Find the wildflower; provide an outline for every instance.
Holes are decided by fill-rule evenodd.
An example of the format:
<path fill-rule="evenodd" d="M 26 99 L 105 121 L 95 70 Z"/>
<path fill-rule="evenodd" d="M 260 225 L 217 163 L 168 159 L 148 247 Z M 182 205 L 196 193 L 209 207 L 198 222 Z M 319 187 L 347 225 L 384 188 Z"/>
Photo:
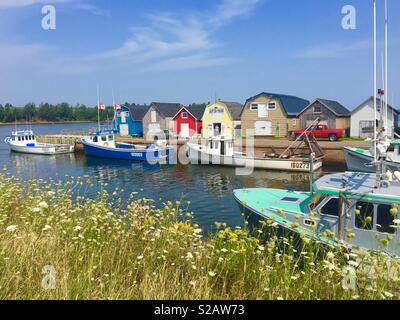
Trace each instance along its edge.
<path fill-rule="evenodd" d="M 41 212 L 41 209 L 39 208 L 33 208 L 32 211 L 33 213 L 37 213 Z"/>
<path fill-rule="evenodd" d="M 45 227 L 41 230 L 43 231 L 47 231 L 53 228 L 49 225 L 45 225 Z"/>
<path fill-rule="evenodd" d="M 79 231 L 83 229 L 81 226 L 77 225 L 74 229 L 74 231 Z"/>
<path fill-rule="evenodd" d="M 224 248 L 220 250 L 224 253 L 227 253 L 229 251 L 225 248 Z"/>
<path fill-rule="evenodd" d="M 196 285 L 196 281 L 190 281 L 189 284 L 193 287 L 197 286 Z"/>
<path fill-rule="evenodd" d="M 48 205 L 45 201 L 43 201 L 39 203 L 39 207 L 42 209 L 48 209 L 49 206 Z"/>
<path fill-rule="evenodd" d="M 348 264 L 353 267 L 357 268 L 358 267 L 358 263 L 354 261 L 349 261 Z"/>
<path fill-rule="evenodd" d="M 145 257 L 142 255 L 140 256 L 139 257 L 138 255 L 137 260 L 141 260 Z"/>
<path fill-rule="evenodd" d="M 55 194 L 55 192 L 53 191 L 49 191 L 48 194 L 50 196 L 54 196 Z"/>
<path fill-rule="evenodd" d="M 193 270 L 197 270 L 197 267 L 194 265 L 191 266 Z"/>
<path fill-rule="evenodd" d="M 217 260 L 220 262 L 223 262 L 224 260 L 225 259 L 221 257 Z"/>
<path fill-rule="evenodd" d="M 388 298 L 393 298 L 394 296 L 392 293 L 388 292 L 384 292 L 384 295 Z"/>
<path fill-rule="evenodd" d="M 114 213 L 110 212 L 109 211 L 106 215 L 110 217 L 114 216 Z"/>
<path fill-rule="evenodd" d="M 12 233 L 16 231 L 17 230 L 17 226 L 15 225 L 11 225 L 5 229 L 7 230 L 5 231 Z"/>
<path fill-rule="evenodd" d="M 196 229 L 194 229 L 194 233 L 196 234 L 200 234 L 202 231 L 202 229 L 198 228 Z"/>
<path fill-rule="evenodd" d="M 264 291 L 265 292 L 269 292 L 271 290 L 268 288 L 264 288 L 263 292 Z"/>
<path fill-rule="evenodd" d="M 284 300 L 283 297 L 279 297 L 276 299 L 280 301 Z"/>
<path fill-rule="evenodd" d="M 188 260 L 193 259 L 194 256 L 193 255 L 191 252 L 188 252 L 186 255 L 186 259 Z"/>
<path fill-rule="evenodd" d="M 263 251 L 265 250 L 265 247 L 264 246 L 260 246 L 259 245 L 258 250 Z"/>
<path fill-rule="evenodd" d="M 216 273 L 212 271 L 209 271 L 208 273 L 210 277 L 215 277 L 216 275 Z"/>
<path fill-rule="evenodd" d="M 333 252 L 328 252 L 327 254 L 327 258 L 330 259 L 334 259 L 335 256 Z"/>

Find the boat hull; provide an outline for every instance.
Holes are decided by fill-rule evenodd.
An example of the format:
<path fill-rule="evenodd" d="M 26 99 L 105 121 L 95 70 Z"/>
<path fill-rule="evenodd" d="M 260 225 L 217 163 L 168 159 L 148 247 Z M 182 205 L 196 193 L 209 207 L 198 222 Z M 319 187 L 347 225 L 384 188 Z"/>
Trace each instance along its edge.
<path fill-rule="evenodd" d="M 366 152 L 362 152 L 355 148 L 351 148 L 345 147 L 344 151 L 346 162 L 348 169 L 352 171 L 359 172 L 375 173 L 377 170 L 376 166 L 372 164 L 368 165 L 374 161 L 374 157 L 370 153 Z M 396 171 L 400 170 L 400 163 L 389 161 L 385 161 L 385 165 L 392 171 Z"/>
<path fill-rule="evenodd" d="M 310 172 L 312 168 L 309 159 L 291 158 L 293 159 L 269 159 L 253 158 L 235 155 L 234 156 L 214 155 L 205 152 L 198 149 L 194 146 L 189 144 L 189 148 L 188 153 L 189 159 L 192 164 L 211 165 L 218 165 L 236 167 L 245 167 L 249 168 L 273 170 L 300 172 Z M 322 160 L 315 160 L 313 168 L 314 170 L 318 170 L 322 168 Z"/>
<path fill-rule="evenodd" d="M 165 148 L 150 149 L 148 150 L 137 149 L 117 148 L 103 147 L 91 144 L 83 139 L 82 141 L 85 155 L 102 158 L 115 159 L 127 160 L 138 161 L 153 163 L 159 163 L 168 159 L 173 151 L 172 148 L 167 147 Z"/>
<path fill-rule="evenodd" d="M 41 145 L 39 144 L 33 147 L 23 146 L 18 146 L 10 144 L 9 146 L 10 146 L 11 151 L 19 153 L 31 154 L 40 155 L 51 155 L 66 154 L 73 153 L 74 151 L 74 146 L 64 145 Z"/>

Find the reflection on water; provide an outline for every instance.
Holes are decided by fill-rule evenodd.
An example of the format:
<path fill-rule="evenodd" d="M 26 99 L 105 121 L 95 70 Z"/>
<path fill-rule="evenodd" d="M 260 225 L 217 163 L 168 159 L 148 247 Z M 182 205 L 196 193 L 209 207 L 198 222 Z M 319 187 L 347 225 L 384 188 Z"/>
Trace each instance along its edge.
<path fill-rule="evenodd" d="M 99 183 L 106 183 L 108 191 L 113 191 L 118 188 L 122 198 L 126 200 L 132 192 L 139 192 L 139 196 L 154 199 L 160 206 L 163 202 L 179 200 L 192 202 L 189 209 L 195 213 L 197 222 L 204 228 L 208 229 L 217 221 L 223 221 L 233 226 L 242 225 L 243 221 L 232 194 L 234 189 L 241 188 L 267 187 L 272 188 L 288 188 L 296 190 L 309 190 L 309 175 L 300 173 L 256 171 L 251 176 L 235 176 L 235 168 L 212 166 L 186 165 L 163 165 L 154 166 L 138 162 L 102 159 L 87 157 L 81 154 L 71 154 L 55 156 L 35 156 L 22 154 L 10 153 L 7 146 L 0 144 L 0 165 L 6 167 L 8 172 L 23 179 L 66 179 L 65 176 L 89 176 L 95 183 L 93 194 L 100 188 Z M 0 135 L 7 135 L 10 131 L 5 132 L 0 127 Z"/>

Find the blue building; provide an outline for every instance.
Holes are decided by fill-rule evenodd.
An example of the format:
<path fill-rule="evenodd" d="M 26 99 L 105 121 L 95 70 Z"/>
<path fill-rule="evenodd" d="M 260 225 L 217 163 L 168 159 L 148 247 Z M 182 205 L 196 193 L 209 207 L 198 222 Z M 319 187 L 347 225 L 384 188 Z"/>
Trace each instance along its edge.
<path fill-rule="evenodd" d="M 143 118 L 147 112 L 150 106 L 142 105 L 134 105 L 136 104 L 130 105 L 126 104 L 121 109 L 117 111 L 116 118 L 116 129 L 120 135 L 124 136 L 143 137 Z"/>

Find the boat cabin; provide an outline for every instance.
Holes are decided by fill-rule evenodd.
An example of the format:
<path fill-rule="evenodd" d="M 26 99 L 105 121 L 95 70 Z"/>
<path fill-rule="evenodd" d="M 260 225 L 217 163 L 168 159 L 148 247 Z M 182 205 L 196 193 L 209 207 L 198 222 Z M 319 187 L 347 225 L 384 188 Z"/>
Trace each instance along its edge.
<path fill-rule="evenodd" d="M 387 187 L 375 188 L 375 184 L 376 180 L 375 175 L 367 174 L 354 173 L 346 175 L 344 180 L 338 175 L 324 177 L 315 183 L 315 188 L 316 192 L 314 198 L 308 205 L 308 210 L 317 214 L 319 218 L 318 224 L 310 219 L 307 224 L 305 218 L 304 225 L 316 226 L 318 233 L 322 233 L 328 229 L 334 233 L 339 240 L 343 240 L 352 245 L 377 250 L 382 249 L 383 243 L 387 244 L 387 248 L 383 248 L 389 253 L 400 256 L 398 244 L 400 240 L 400 234 L 394 223 L 399 217 L 398 211 L 400 203 L 400 182 L 390 182 Z M 392 242 L 386 240 L 389 238 L 393 238 Z"/>
<path fill-rule="evenodd" d="M 34 131 L 15 131 L 17 132 L 13 132 L 10 138 L 10 143 L 11 143 L 16 146 L 18 146 L 35 147 L 36 143 L 36 138 L 33 132 Z"/>
<path fill-rule="evenodd" d="M 212 139 L 207 139 L 206 152 L 211 155 L 222 156 L 233 156 L 234 154 L 234 144 L 233 139 L 229 138 L 222 137 L 218 138 Z"/>
<path fill-rule="evenodd" d="M 102 131 L 91 135 L 89 140 L 94 144 L 104 147 L 116 148 L 115 138 L 115 134 L 114 131 Z"/>
<path fill-rule="evenodd" d="M 387 153 L 388 155 L 389 160 L 400 163 L 400 141 L 398 140 L 396 141 L 392 141 Z"/>

